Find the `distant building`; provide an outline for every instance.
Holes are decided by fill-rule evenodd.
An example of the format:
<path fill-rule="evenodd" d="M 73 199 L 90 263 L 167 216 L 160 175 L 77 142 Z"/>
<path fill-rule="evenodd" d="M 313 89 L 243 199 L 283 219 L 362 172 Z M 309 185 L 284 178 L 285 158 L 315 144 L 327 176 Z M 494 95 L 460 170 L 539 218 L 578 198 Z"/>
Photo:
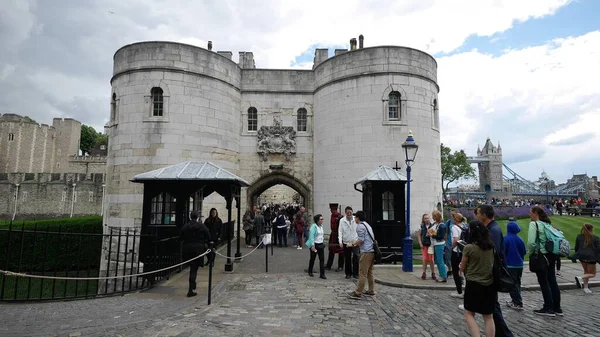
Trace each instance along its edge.
<path fill-rule="evenodd" d="M 0 116 L 0 196 L 0 218 L 9 219 L 43 218 L 64 217 L 83 215 L 100 215 L 102 207 L 106 166 L 106 144 L 99 144 L 93 156 L 79 156 L 81 129 L 81 123 L 71 118 L 54 118 L 51 126 L 34 122 L 30 118 L 8 113 Z"/>

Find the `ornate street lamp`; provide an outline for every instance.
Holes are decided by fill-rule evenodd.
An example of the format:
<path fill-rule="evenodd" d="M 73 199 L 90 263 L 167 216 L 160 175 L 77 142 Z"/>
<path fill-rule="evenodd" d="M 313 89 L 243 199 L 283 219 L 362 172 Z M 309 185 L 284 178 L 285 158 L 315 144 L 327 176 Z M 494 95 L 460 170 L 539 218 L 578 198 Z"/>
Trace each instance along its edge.
<path fill-rule="evenodd" d="M 403 265 L 402 270 L 405 272 L 413 272 L 413 261 L 412 257 L 413 241 L 410 234 L 410 199 L 411 167 L 414 162 L 418 150 L 418 146 L 414 140 L 412 132 L 410 130 L 406 141 L 402 144 L 402 148 L 404 148 L 405 154 L 405 159 L 407 174 L 407 189 L 406 196 L 407 194 L 406 211 L 406 232 L 403 241 Z"/>

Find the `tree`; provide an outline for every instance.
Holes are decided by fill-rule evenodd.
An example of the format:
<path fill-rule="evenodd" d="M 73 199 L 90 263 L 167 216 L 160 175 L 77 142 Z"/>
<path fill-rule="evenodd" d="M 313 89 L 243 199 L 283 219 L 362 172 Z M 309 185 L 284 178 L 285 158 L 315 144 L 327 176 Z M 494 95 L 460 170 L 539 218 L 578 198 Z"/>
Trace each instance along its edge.
<path fill-rule="evenodd" d="M 441 160 L 442 182 L 442 187 L 444 199 L 447 203 L 446 191 L 447 192 L 449 184 L 460 179 L 475 178 L 475 170 L 468 162 L 466 153 L 462 150 L 453 152 L 450 148 L 441 143 Z"/>
<path fill-rule="evenodd" d="M 93 148 L 99 143 L 109 136 L 97 132 L 93 127 L 81 123 L 81 137 L 79 143 L 79 148 L 84 155 L 88 154 L 89 155 Z"/>

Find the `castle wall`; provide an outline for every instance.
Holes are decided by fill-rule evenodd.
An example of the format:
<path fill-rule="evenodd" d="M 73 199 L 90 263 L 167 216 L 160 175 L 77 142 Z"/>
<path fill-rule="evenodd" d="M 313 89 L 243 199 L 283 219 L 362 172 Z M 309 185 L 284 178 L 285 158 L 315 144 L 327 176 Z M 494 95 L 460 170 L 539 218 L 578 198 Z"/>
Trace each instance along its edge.
<path fill-rule="evenodd" d="M 133 227 L 141 225 L 143 185 L 130 182 L 134 175 L 187 160 L 210 161 L 235 173 L 238 171 L 240 139 L 240 68 L 232 61 L 216 53 L 192 46 L 167 42 L 153 42 L 128 45 L 117 51 L 114 57 L 114 75 L 112 81 L 112 90 L 118 98 L 118 120 L 110 124 L 107 165 L 107 191 L 105 212 L 109 226 Z M 164 104 L 164 113 L 162 117 L 152 117 L 152 104 L 150 94 L 152 87 L 159 87 L 163 90 Z"/>
<path fill-rule="evenodd" d="M 397 47 L 377 47 L 361 49 L 341 54 L 322 63 L 315 68 L 314 125 L 314 195 L 315 213 L 329 214 L 328 203 L 339 203 L 352 206 L 355 210 L 362 209 L 362 195 L 354 189 L 354 183 L 381 164 L 394 166 L 395 162 L 403 163 L 405 158 L 401 145 L 411 129 L 420 148 L 413 167 L 413 176 L 411 201 L 412 219 L 419 219 L 421 214 L 431 212 L 441 200 L 440 136 L 434 116 L 432 103 L 439 91 L 436 82 L 437 63 L 430 55 L 412 49 Z M 402 116 L 399 121 L 389 121 L 387 113 L 388 94 L 393 91 L 401 92 Z M 413 229 L 417 229 L 413 220 Z"/>
<path fill-rule="evenodd" d="M 31 219 L 64 218 L 74 216 L 101 215 L 104 174 L 92 174 L 88 175 L 71 173 L 10 173 L 0 175 L 0 219 L 11 219 L 15 213 L 15 220 Z"/>
<path fill-rule="evenodd" d="M 78 154 L 81 129 L 81 122 L 68 118 L 54 118 L 52 126 L 30 122 L 19 121 L 20 116 L 14 115 L 8 119 L 0 121 L 0 172 L 6 173 L 23 172 L 36 173 L 51 172 L 74 172 L 69 170 L 69 156 Z"/>

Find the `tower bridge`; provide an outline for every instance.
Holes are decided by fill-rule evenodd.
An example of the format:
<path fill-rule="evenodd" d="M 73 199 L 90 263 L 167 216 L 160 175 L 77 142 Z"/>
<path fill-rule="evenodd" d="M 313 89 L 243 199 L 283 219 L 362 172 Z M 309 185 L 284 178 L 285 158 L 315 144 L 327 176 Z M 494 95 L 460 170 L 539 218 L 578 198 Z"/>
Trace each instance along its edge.
<path fill-rule="evenodd" d="M 502 162 L 502 149 L 499 143 L 495 146 L 488 136 L 483 148 L 478 147 L 476 156 L 467 157 L 469 164 L 477 164 L 479 173 L 479 191 L 471 192 L 458 192 L 458 194 L 468 195 L 474 197 L 484 197 L 488 196 L 505 197 L 515 196 L 532 197 L 540 196 L 559 197 L 577 197 L 582 193 L 586 193 L 590 182 L 587 175 L 576 175 L 565 184 L 559 186 L 555 186 L 544 173 L 542 179 L 545 179 L 544 183 L 535 183 L 524 178 L 506 164 Z"/>

